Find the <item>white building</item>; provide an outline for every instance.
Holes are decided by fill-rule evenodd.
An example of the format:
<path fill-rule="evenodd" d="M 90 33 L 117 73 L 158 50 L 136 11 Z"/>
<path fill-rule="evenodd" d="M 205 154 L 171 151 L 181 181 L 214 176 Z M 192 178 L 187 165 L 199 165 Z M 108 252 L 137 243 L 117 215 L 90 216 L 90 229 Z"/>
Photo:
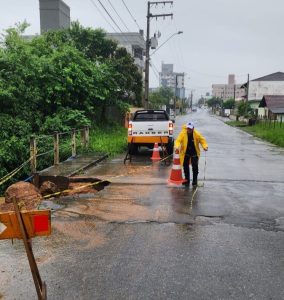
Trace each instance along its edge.
<path fill-rule="evenodd" d="M 118 46 L 126 48 L 127 52 L 131 54 L 135 61 L 134 62 L 136 66 L 137 66 L 141 73 L 143 73 L 145 66 L 144 55 L 146 48 L 146 43 L 143 34 L 143 30 L 140 30 L 140 32 L 135 32 L 113 33 L 107 33 L 107 37 L 117 42 Z"/>
<path fill-rule="evenodd" d="M 275 95 L 279 96 L 280 95 L 284 95 L 284 73 L 282 72 L 277 72 L 249 81 L 249 85 L 248 100 L 250 102 L 250 106 L 256 110 L 257 110 L 258 116 L 265 116 L 265 112 L 263 108 L 259 107 L 258 108 L 260 102 L 264 96 L 268 95 L 272 96 Z M 247 89 L 247 83 L 246 83 L 241 86 L 246 89 Z"/>
<path fill-rule="evenodd" d="M 284 73 L 282 72 L 277 72 L 272 74 L 265 76 L 249 81 L 249 91 L 248 100 L 254 100 L 261 101 L 264 95 L 284 95 Z M 242 85 L 246 88 L 247 84 Z"/>

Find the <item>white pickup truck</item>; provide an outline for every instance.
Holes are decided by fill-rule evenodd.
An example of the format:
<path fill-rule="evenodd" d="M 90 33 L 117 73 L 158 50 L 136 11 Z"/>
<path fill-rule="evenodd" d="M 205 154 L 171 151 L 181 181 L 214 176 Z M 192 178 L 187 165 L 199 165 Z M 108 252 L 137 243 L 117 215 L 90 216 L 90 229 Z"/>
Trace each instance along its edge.
<path fill-rule="evenodd" d="M 132 120 L 130 121 L 128 127 L 128 148 L 130 154 L 135 154 L 140 146 L 145 146 L 149 148 L 153 148 L 155 142 L 160 145 L 164 144 L 169 155 L 173 153 L 174 140 L 173 135 L 173 121 L 170 120 L 169 116 L 165 110 L 139 110 L 135 112 Z"/>

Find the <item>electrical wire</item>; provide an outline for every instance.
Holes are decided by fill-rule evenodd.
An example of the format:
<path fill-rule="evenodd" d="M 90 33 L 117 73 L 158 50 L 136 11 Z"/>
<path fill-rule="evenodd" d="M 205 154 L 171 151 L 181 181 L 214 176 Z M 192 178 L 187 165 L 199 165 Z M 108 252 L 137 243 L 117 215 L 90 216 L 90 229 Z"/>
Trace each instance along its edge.
<path fill-rule="evenodd" d="M 113 18 L 105 7 L 100 0 L 98 0 L 98 1 L 102 7 L 105 11 L 112 21 L 116 26 L 118 28 L 120 32 L 122 32 L 121 28 L 120 28 Z"/>
<path fill-rule="evenodd" d="M 156 71 L 151 64 L 150 66 L 153 71 L 153 73 L 159 82 L 159 77 L 156 72 Z"/>
<path fill-rule="evenodd" d="M 132 14 L 126 4 L 124 0 L 122 0 L 122 2 L 130 15 L 133 20 L 137 26 L 139 31 L 141 28 Z"/>
<path fill-rule="evenodd" d="M 129 29 L 123 20 L 120 16 L 115 8 L 112 4 L 110 0 L 107 0 L 110 5 L 120 20 L 124 26 L 127 30 L 127 31 L 131 31 Z"/>
<path fill-rule="evenodd" d="M 99 13 L 111 28 L 116 32 L 117 32 L 116 30 L 112 25 L 106 18 L 102 13 L 99 8 L 93 0 L 90 0 L 90 1 L 95 7 Z"/>
<path fill-rule="evenodd" d="M 105 15 L 104 15 L 96 4 L 93 0 L 90 0 L 91 2 L 97 10 L 99 13 L 109 25 L 113 30 L 115 33 L 119 33 L 107 19 Z M 127 38 L 125 36 L 121 36 L 125 43 L 126 41 L 126 43 L 129 42 Z M 112 20 L 113 18 L 109 15 L 110 14 L 106 11 L 110 17 Z M 119 31 L 122 33 L 124 33 L 121 30 Z"/>

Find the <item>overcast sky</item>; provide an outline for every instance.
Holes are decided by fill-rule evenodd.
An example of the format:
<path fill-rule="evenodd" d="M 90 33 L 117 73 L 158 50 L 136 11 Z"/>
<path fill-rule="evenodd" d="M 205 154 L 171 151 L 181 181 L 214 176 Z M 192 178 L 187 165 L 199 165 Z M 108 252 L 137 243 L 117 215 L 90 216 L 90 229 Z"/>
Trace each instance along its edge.
<path fill-rule="evenodd" d="M 161 62 L 174 63 L 174 72 L 186 72 L 186 83 L 187 91 L 194 90 L 195 97 L 199 97 L 207 92 L 211 92 L 211 84 L 216 83 L 227 83 L 227 77 L 229 73 L 235 74 L 237 83 L 245 83 L 248 73 L 252 79 L 280 71 L 284 71 L 284 41 L 283 37 L 284 25 L 284 0 L 174 0 L 173 7 L 166 5 L 153 6 L 151 10 L 153 14 L 174 13 L 173 20 L 169 18 L 151 19 L 151 34 L 161 31 L 160 45 L 175 32 L 182 30 L 183 34 L 174 36 L 152 56 L 153 67 L 150 74 L 150 87 L 158 86 L 158 73 L 161 69 Z M 1 5 L 0 20 L 0 31 L 26 19 L 31 25 L 26 34 L 40 33 L 39 8 L 39 0 L 0 0 Z M 100 5 L 98 0 L 65 0 L 66 4 L 71 8 L 71 20 L 78 20 L 82 25 L 95 28 L 100 27 L 110 32 L 114 31 L 115 26 Z M 124 0 L 124 1 L 137 23 L 132 18 L 121 0 L 100 0 L 123 31 L 126 29 L 111 7 L 109 1 L 119 14 L 130 31 L 138 31 L 138 24 L 146 33 L 147 0 Z M 158 70 L 153 72 L 153 68 Z"/>

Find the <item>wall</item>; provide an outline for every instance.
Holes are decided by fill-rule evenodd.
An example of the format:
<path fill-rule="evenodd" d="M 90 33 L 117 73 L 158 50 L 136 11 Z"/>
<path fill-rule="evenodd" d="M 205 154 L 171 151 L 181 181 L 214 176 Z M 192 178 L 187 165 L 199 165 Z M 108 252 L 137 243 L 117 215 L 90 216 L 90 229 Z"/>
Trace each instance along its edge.
<path fill-rule="evenodd" d="M 263 97 L 265 95 L 284 95 L 284 81 L 250 81 L 249 86 L 249 100 L 258 100 L 260 101 Z"/>
<path fill-rule="evenodd" d="M 43 33 L 49 30 L 54 30 L 64 28 L 69 28 L 70 26 L 70 8 L 63 1 L 59 0 L 40 0 L 40 21 L 41 33 Z"/>

